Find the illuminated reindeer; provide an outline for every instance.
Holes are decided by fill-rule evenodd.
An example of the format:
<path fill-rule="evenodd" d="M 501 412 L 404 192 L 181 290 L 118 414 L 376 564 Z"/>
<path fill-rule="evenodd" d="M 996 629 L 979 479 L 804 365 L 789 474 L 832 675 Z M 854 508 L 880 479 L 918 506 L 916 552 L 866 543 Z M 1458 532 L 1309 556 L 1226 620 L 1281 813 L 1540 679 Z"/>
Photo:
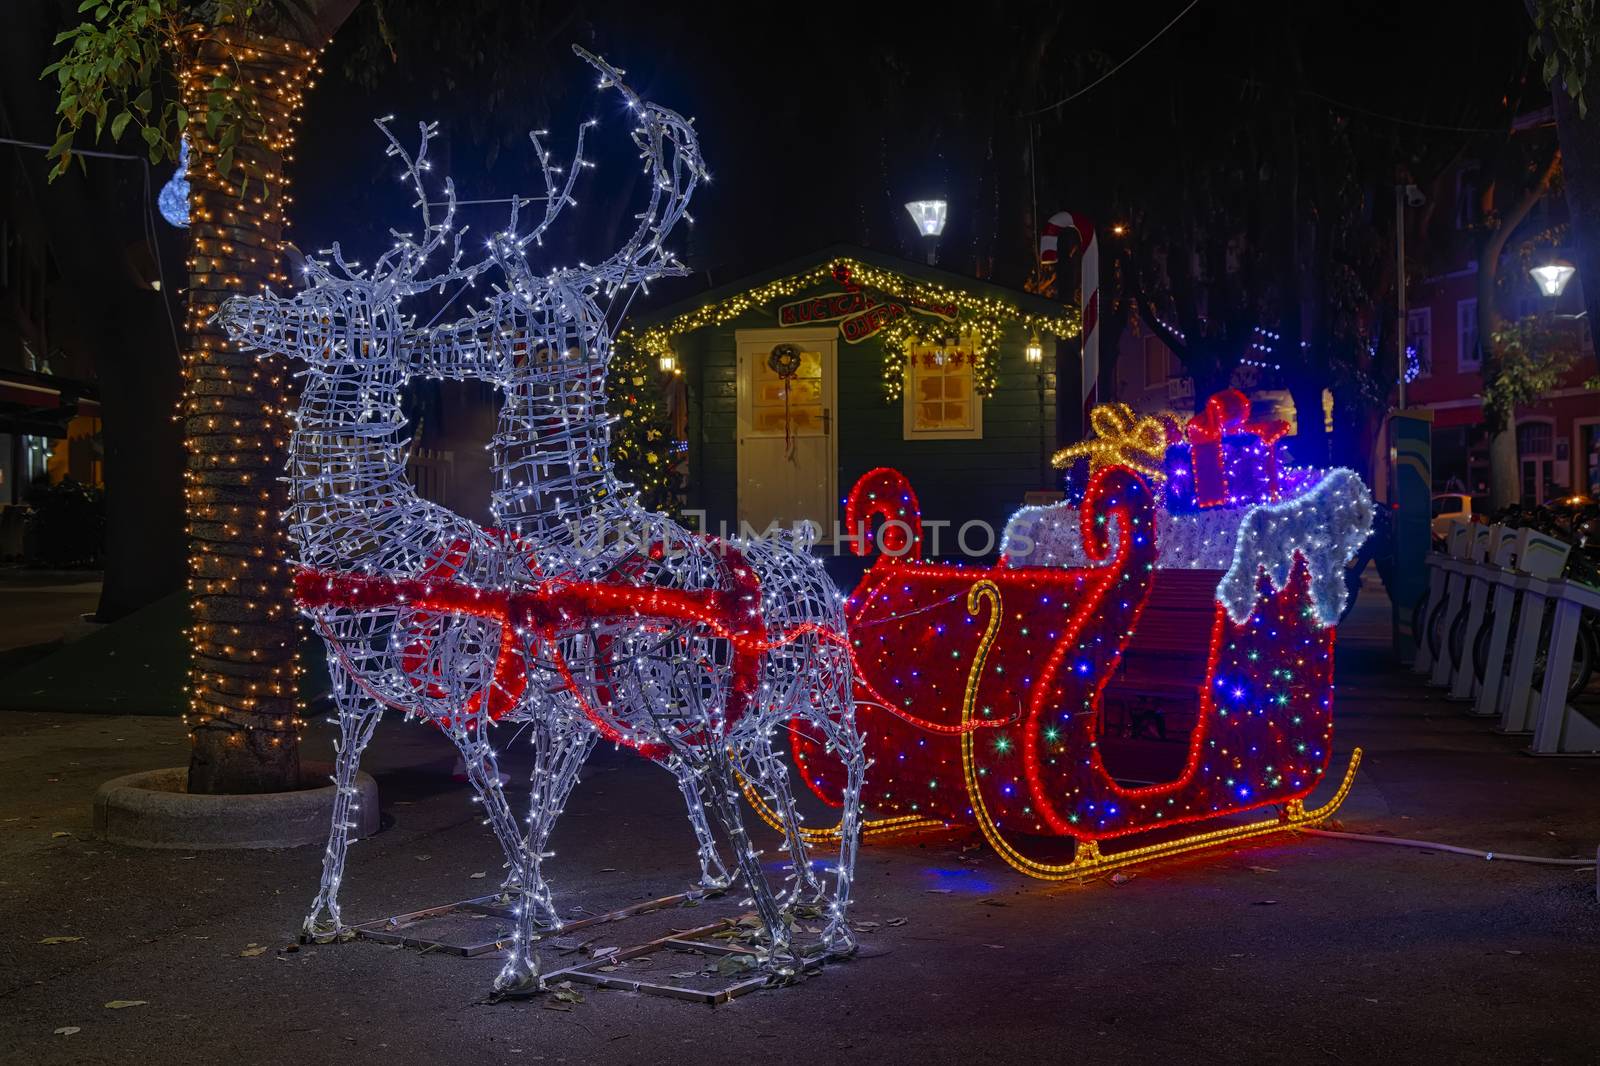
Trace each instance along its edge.
<path fill-rule="evenodd" d="M 496 987 L 517 992 L 537 984 L 537 963 L 530 949 L 537 915 L 549 908 L 540 870 L 544 844 L 595 734 L 634 748 L 674 772 L 692 810 L 705 798 L 728 834 L 770 940 L 769 963 L 780 968 L 793 960 L 785 903 L 807 896 L 826 905 L 825 946 L 842 954 L 855 946 L 847 919 L 865 761 L 854 719 L 851 665 L 840 596 L 805 544 L 788 535 L 724 544 L 692 533 L 626 495 L 611 466 L 604 382 L 611 355 L 610 331 L 599 301 L 683 268 L 663 245 L 704 173 L 691 123 L 675 113 L 639 99 L 606 62 L 577 50 L 627 102 L 651 195 L 624 247 L 599 264 L 537 273 L 526 256 L 571 198 L 574 179 L 584 164 L 580 131 L 575 163 L 562 183 L 536 134 L 547 194 L 544 219 L 527 234 L 517 232 L 517 201 L 509 229 L 490 238 L 489 255 L 505 275 L 482 313 L 455 324 L 420 330 L 406 346 L 415 373 L 431 376 L 496 380 L 505 395 L 494 443 L 494 515 L 510 554 L 526 559 L 529 594 L 510 608 L 532 662 L 548 663 L 565 682 L 533 719 L 536 760 L 533 808 L 522 866 L 527 896 L 509 959 Z M 810 866 L 784 763 L 775 750 L 795 720 L 802 722 L 845 767 L 841 846 L 831 897 Z M 783 818 L 795 881 L 784 902 L 773 895 L 742 821 L 739 791 L 744 781 L 762 789 Z M 698 829 L 703 861 L 716 855 L 709 835 Z"/>
<path fill-rule="evenodd" d="M 505 620 L 454 602 L 427 604 L 430 586 L 502 591 L 528 576 L 526 558 L 502 537 L 418 496 L 407 477 L 400 391 L 410 374 L 400 348 L 411 321 L 401 312 L 403 301 L 435 287 L 471 283 L 490 263 L 463 267 L 453 183 L 445 182 L 445 215 L 435 222 L 422 179 L 435 126 L 425 125 L 414 157 L 378 122 L 417 196 L 423 223 L 422 240 L 394 232 L 395 246 L 369 270 L 347 261 L 336 243 L 330 261 L 306 260 L 302 288 L 294 297 L 231 298 L 216 318 L 237 343 L 307 363 L 289 451 L 290 533 L 298 553 L 297 598 L 326 644 L 341 732 L 335 775 L 338 790 L 320 889 L 303 929 L 308 938 L 326 940 L 343 931 L 338 904 L 360 758 L 385 707 L 434 721 L 456 745 L 508 862 L 505 889 L 520 889 L 527 846 L 506 801 L 486 726 L 494 719 L 533 720 L 536 730 L 552 717 L 544 708 L 549 690 L 564 685 L 556 675 L 530 666 L 521 643 Z M 728 882 L 698 798 L 690 794 L 689 814 L 700 843 L 703 884 L 717 888 Z M 540 925 L 560 924 L 541 878 L 532 897 Z M 571 787 L 587 744 L 552 775 Z M 448 246 L 449 265 L 425 277 L 426 263 Z M 533 781 L 535 811 L 545 807 L 542 767 Z M 409 580 L 423 583 L 415 589 L 394 584 Z"/>
<path fill-rule="evenodd" d="M 341 601 L 336 575 L 445 577 L 483 587 L 500 587 L 508 581 L 506 552 L 492 535 L 447 509 L 420 498 L 408 481 L 400 395 L 407 373 L 397 349 L 405 330 L 401 301 L 430 288 L 472 278 L 484 265 L 462 268 L 453 189 L 447 182 L 447 210 L 437 222 L 422 196 L 423 238 L 396 233 L 394 246 L 368 270 L 346 260 L 336 243 L 330 262 L 306 259 L 302 289 L 295 296 L 232 297 L 219 310 L 217 320 L 237 344 L 304 362 L 303 383 L 289 446 L 289 532 L 298 554 L 297 596 L 304 605 L 308 591 L 321 598 L 307 613 L 327 645 L 329 670 L 340 726 L 335 778 L 338 790 L 319 892 L 304 925 L 305 936 L 324 940 L 342 931 L 338 901 L 360 757 L 385 707 L 430 719 L 457 745 L 492 826 L 513 866 L 507 883 L 519 882 L 522 840 L 504 797 L 485 727 L 489 709 L 508 701 L 494 669 L 504 643 L 502 627 L 483 617 L 426 610 L 406 603 L 367 605 Z M 391 155 L 402 156 L 419 193 L 432 126 L 423 126 L 421 147 L 413 161 L 380 121 Z M 441 272 L 424 276 L 429 260 L 448 245 L 451 261 Z"/>

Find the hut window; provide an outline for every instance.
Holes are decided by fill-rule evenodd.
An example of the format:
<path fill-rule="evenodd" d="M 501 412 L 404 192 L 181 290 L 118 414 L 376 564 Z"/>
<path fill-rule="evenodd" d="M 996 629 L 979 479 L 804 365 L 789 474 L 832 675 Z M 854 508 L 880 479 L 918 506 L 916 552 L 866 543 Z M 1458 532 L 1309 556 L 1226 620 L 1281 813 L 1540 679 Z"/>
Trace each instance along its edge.
<path fill-rule="evenodd" d="M 982 437 L 981 398 L 976 393 L 971 338 L 922 341 L 912 346 L 907 363 L 907 382 L 904 394 L 904 439 L 973 439 Z"/>
<path fill-rule="evenodd" d="M 815 351 L 802 351 L 799 368 L 793 377 L 785 379 L 774 370 L 765 355 L 750 362 L 752 378 L 752 428 L 757 436 L 784 436 L 786 432 L 801 436 L 821 436 L 825 431 L 822 355 Z"/>

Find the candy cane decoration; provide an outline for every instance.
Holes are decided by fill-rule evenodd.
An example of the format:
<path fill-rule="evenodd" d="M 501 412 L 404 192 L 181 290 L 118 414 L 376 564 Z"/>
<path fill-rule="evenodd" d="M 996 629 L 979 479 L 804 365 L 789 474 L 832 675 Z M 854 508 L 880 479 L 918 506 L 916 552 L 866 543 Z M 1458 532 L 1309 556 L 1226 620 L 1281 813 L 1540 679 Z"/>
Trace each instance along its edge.
<path fill-rule="evenodd" d="M 1059 235 L 1066 228 L 1075 231 L 1080 238 L 1082 271 L 1081 292 L 1082 427 L 1088 428 L 1090 411 L 1097 405 L 1099 326 L 1098 244 L 1094 224 L 1083 214 L 1064 211 L 1054 214 L 1045 224 L 1040 242 L 1040 263 L 1057 263 Z"/>

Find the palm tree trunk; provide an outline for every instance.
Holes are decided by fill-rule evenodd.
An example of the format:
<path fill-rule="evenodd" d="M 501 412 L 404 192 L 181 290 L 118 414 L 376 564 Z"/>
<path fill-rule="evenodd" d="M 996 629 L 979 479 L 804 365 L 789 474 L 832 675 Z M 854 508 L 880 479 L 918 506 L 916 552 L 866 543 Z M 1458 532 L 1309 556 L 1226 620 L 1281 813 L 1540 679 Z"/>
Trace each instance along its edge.
<path fill-rule="evenodd" d="M 291 600 L 288 544 L 279 517 L 287 503 L 281 482 L 290 378 L 285 367 L 235 350 L 209 320 L 226 297 L 286 283 L 279 272 L 287 201 L 284 165 L 292 148 L 301 96 L 315 70 L 316 50 L 296 41 L 224 26 L 193 28 L 180 41 L 177 67 L 189 116 L 191 205 L 188 332 L 182 417 L 187 451 L 186 490 L 192 623 L 188 717 L 192 741 L 190 792 L 235 793 L 283 791 L 299 786 L 298 648 L 300 629 Z M 256 92 L 259 117 L 240 131 L 230 174 L 218 173 L 222 147 L 207 135 L 208 98 L 219 75 Z M 246 172 L 250 179 L 242 197 L 239 182 Z"/>

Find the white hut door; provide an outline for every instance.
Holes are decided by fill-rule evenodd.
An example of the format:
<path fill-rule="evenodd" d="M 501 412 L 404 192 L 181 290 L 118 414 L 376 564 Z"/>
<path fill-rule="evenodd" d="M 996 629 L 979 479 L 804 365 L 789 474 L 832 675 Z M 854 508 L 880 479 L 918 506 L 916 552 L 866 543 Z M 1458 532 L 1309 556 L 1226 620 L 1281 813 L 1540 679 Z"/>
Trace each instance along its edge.
<path fill-rule="evenodd" d="M 813 522 L 821 540 L 831 541 L 836 515 L 837 451 L 833 414 L 836 403 L 837 332 L 832 330 L 749 330 L 737 332 L 737 519 L 759 532 L 772 523 L 792 529 L 800 522 Z M 773 347 L 785 343 L 797 345 L 802 353 L 798 372 L 791 378 L 782 378 L 770 365 Z"/>

